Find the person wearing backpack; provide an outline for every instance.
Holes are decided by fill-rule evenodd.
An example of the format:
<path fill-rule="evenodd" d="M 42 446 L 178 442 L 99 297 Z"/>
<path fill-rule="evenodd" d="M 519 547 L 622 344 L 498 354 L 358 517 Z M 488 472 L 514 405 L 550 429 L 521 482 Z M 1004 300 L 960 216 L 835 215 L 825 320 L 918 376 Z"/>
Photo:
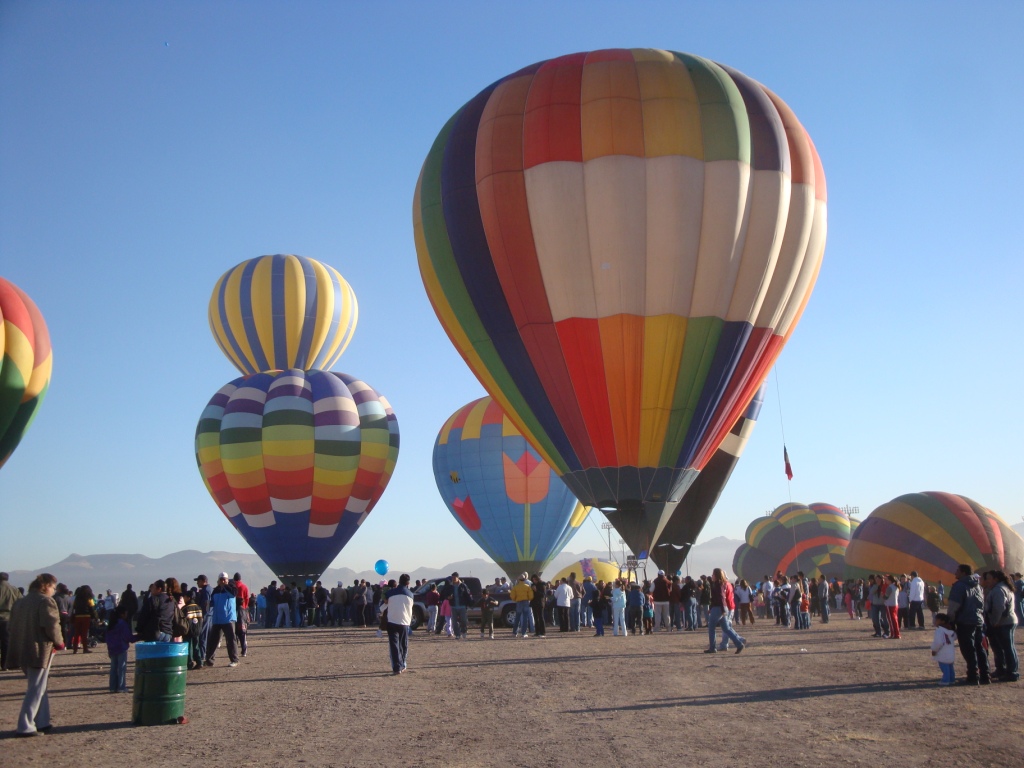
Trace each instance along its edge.
<path fill-rule="evenodd" d="M 948 614 L 954 623 L 960 649 L 967 666 L 967 677 L 957 684 L 972 686 L 990 684 L 990 674 L 987 651 L 984 647 L 983 617 L 984 601 L 979 576 L 972 573 L 972 567 L 967 564 L 959 564 L 956 571 L 957 580 L 950 589 L 948 599 Z"/>

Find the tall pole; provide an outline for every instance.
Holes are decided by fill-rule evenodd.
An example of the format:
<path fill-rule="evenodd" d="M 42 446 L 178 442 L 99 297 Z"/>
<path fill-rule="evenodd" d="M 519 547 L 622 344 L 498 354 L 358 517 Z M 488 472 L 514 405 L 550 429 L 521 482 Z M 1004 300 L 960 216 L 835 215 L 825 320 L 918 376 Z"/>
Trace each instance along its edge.
<path fill-rule="evenodd" d="M 607 531 L 608 541 L 608 557 L 609 561 L 613 561 L 612 552 L 611 535 L 611 531 L 613 527 L 610 522 L 605 522 L 601 524 L 601 528 Z"/>

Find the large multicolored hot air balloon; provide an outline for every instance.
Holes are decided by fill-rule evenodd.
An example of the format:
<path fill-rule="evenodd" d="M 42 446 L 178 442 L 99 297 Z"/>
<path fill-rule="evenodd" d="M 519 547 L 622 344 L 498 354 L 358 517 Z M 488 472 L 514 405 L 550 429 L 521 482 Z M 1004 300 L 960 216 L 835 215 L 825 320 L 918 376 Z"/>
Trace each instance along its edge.
<path fill-rule="evenodd" d="M 211 296 L 208 313 L 209 323 L 217 344 L 232 363 L 244 374 L 273 370 L 300 369 L 328 369 L 335 364 L 351 340 L 358 319 L 358 307 L 354 292 L 345 280 L 334 268 L 309 258 L 292 255 L 272 255 L 247 260 L 228 271 L 218 280 Z"/>
<path fill-rule="evenodd" d="M 682 501 L 671 515 L 651 553 L 656 563 L 670 575 L 680 571 L 689 552 L 708 519 L 739 460 L 753 430 L 763 403 L 765 386 L 761 386 L 748 407 L 697 478 L 687 491 Z"/>
<path fill-rule="evenodd" d="M 31 299 L 15 285 L 0 277 L 0 468 L 4 465 L 28 429 L 48 390 L 52 369 L 52 353 L 48 330 L 41 313 Z"/>
<path fill-rule="evenodd" d="M 1010 573 L 1024 571 L 1024 540 L 998 515 L 967 497 L 941 492 L 925 492 L 905 494 L 875 509 L 854 532 L 846 554 L 846 573 L 849 578 L 865 578 L 870 574 L 907 573 L 916 570 L 925 581 L 951 583 L 958 564 L 967 564 L 976 570 L 995 569 Z"/>
<path fill-rule="evenodd" d="M 733 563 L 733 571 L 737 577 L 754 584 L 766 576 L 772 577 L 778 572 L 788 576 L 801 570 L 809 578 L 823 575 L 829 578 L 843 578 L 845 570 L 845 558 L 852 531 L 858 525 L 839 509 L 829 504 L 817 503 L 809 505 L 790 503 L 779 507 L 766 517 L 758 518 L 749 525 L 746 532 L 746 542 L 737 549 Z"/>
<path fill-rule="evenodd" d="M 579 503 L 490 397 L 484 397 L 461 408 L 447 420 L 436 439 L 433 454 L 434 475 L 441 496 L 456 519 L 477 544 L 514 580 L 523 572 L 538 573 L 562 550 L 589 514 L 589 509 Z"/>
<path fill-rule="evenodd" d="M 220 508 L 253 549 L 278 576 L 288 582 L 317 578 L 347 543 L 379 499 L 391 477 L 399 449 L 398 421 L 386 399 L 364 382 L 339 372 L 289 370 L 241 377 L 224 386 L 210 401 L 199 420 L 195 442 L 197 461 L 206 486 Z"/>
<path fill-rule="evenodd" d="M 826 235 L 826 186 L 821 164 L 810 138 L 787 105 L 772 92 L 737 71 L 693 55 L 650 49 L 583 52 L 541 62 L 495 82 L 459 109 L 440 132 L 422 168 L 414 199 L 414 226 L 421 276 L 437 316 L 478 379 L 582 503 L 606 509 L 610 520 L 632 540 L 653 543 L 684 494 L 748 406 L 801 316 L 818 273 Z"/>

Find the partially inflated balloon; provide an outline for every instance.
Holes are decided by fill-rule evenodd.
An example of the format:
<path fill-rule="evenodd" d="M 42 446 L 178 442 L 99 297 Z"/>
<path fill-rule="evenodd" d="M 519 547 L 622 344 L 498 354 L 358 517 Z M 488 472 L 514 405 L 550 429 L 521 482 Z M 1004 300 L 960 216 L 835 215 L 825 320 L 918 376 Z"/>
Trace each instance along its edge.
<path fill-rule="evenodd" d="M 708 519 L 740 458 L 756 423 L 764 398 L 764 386 L 762 386 L 744 414 L 739 418 L 731 431 L 686 493 L 666 524 L 652 553 L 654 561 L 669 574 L 677 573 L 681 568 L 689 552 Z M 632 548 L 634 543 L 626 541 Z"/>
<path fill-rule="evenodd" d="M 486 396 L 461 408 L 442 427 L 434 446 L 433 467 L 438 490 L 449 509 L 473 540 L 514 580 L 523 572 L 538 573 L 559 553 L 587 517 L 589 509 L 579 504 L 566 487 L 523 437 L 495 402 Z"/>
<path fill-rule="evenodd" d="M 228 271 L 218 280 L 210 299 L 208 315 L 211 329 L 218 345 L 231 362 L 243 373 L 290 369 L 328 369 L 335 364 L 351 340 L 358 317 L 358 308 L 354 292 L 346 281 L 334 268 L 312 259 L 293 255 L 273 255 L 247 260 Z"/>
<path fill-rule="evenodd" d="M 620 577 L 621 572 L 619 564 L 609 560 L 604 560 L 597 558 L 588 558 L 573 563 L 563 569 L 547 580 L 556 583 L 563 578 L 569 579 L 570 574 L 575 573 L 577 581 L 581 582 L 589 577 L 593 582 L 604 581 L 609 583 Z"/>
<path fill-rule="evenodd" d="M 967 497 L 941 492 L 923 492 L 903 495 L 875 509 L 855 531 L 846 553 L 847 576 L 854 578 L 866 578 L 869 574 L 906 573 L 916 570 L 925 581 L 951 583 L 958 565 L 965 564 L 976 570 L 1002 570 L 1007 574 L 1024 570 L 1024 540 L 1000 516 Z"/>
<path fill-rule="evenodd" d="M 310 578 L 315 581 L 347 543 L 379 499 L 392 475 L 399 450 L 398 423 L 387 400 L 364 382 L 342 373 L 293 370 L 240 377 L 222 388 L 205 408 L 196 431 L 196 456 L 205 484 L 220 508 L 253 549 L 278 576 L 287 581 Z"/>
<path fill-rule="evenodd" d="M 52 352 L 47 327 L 37 307 L 25 293 L 7 280 L 0 278 L 0 468 L 4 465 L 17 446 L 30 425 L 47 392 L 52 369 Z"/>
<path fill-rule="evenodd" d="M 737 577 L 755 583 L 762 580 L 764 576 L 773 577 L 779 572 L 788 576 L 802 570 L 807 577 L 843 578 L 846 566 L 845 558 L 852 531 L 858 525 L 838 508 L 829 504 L 817 503 L 807 505 L 791 503 L 779 507 L 766 517 L 758 518 L 749 525 L 746 532 L 746 542 L 737 549 L 733 563 L 733 571 Z"/>
<path fill-rule="evenodd" d="M 616 528 L 649 545 L 655 541 L 672 510 L 747 407 L 794 328 L 813 288 L 825 246 L 826 192 L 821 163 L 805 130 L 782 99 L 741 73 L 697 56 L 636 48 L 575 54 L 535 64 L 492 84 L 466 104 L 443 126 L 423 166 L 414 200 L 414 224 L 420 271 L 430 300 L 447 333 L 482 384 L 582 503 L 607 509 Z"/>

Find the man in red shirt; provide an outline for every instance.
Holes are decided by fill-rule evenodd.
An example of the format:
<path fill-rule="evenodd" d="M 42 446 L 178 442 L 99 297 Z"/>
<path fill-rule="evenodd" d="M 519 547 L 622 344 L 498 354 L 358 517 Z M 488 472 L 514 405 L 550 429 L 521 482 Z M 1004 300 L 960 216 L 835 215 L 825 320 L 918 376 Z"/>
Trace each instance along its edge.
<path fill-rule="evenodd" d="M 249 589 L 242 580 L 239 572 L 235 572 L 233 577 L 233 581 L 236 592 L 236 606 L 237 620 L 235 626 L 235 632 L 242 658 L 247 655 L 247 642 L 246 638 L 248 621 L 249 617 L 248 608 L 250 593 Z"/>

